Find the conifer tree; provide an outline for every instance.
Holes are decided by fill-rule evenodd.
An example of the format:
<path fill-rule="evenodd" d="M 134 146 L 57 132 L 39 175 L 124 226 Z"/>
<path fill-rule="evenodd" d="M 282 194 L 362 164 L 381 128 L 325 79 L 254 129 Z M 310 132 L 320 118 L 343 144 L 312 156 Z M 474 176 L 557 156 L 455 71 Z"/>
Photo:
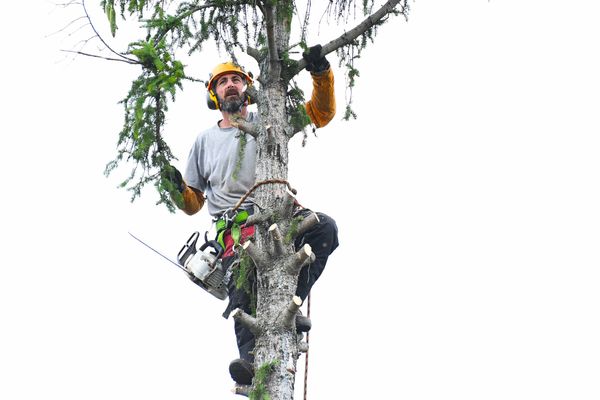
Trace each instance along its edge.
<path fill-rule="evenodd" d="M 140 0 L 101 0 L 113 36 L 117 35 L 119 27 L 125 24 L 142 24 L 145 28 L 145 36 L 129 44 L 127 51 L 114 53 L 113 59 L 139 65 L 140 73 L 123 101 L 125 117 L 123 127 L 119 134 L 117 156 L 106 168 L 107 175 L 123 161 L 133 163 L 133 171 L 121 185 L 132 191 L 135 199 L 146 184 L 153 183 L 159 192 L 159 202 L 174 210 L 181 197 L 164 175 L 174 157 L 162 134 L 168 107 L 186 79 L 194 79 L 186 74 L 184 64 L 177 58 L 184 53 L 201 53 L 206 43 L 213 42 L 235 62 L 243 52 L 252 57 L 259 66 L 258 85 L 251 88 L 261 118 L 259 123 L 250 125 L 239 121 L 239 129 L 255 137 L 257 142 L 257 159 L 256 182 L 278 182 L 258 186 L 253 194 L 259 207 L 249 221 L 256 224 L 257 232 L 253 241 L 245 244 L 243 253 L 253 261 L 257 276 L 256 316 L 238 312 L 234 316 L 250 327 L 257 338 L 254 352 L 256 375 L 252 387 L 237 389 L 255 399 L 289 400 L 293 398 L 296 363 L 301 346 L 294 328 L 294 313 L 300 305 L 294 295 L 300 267 L 314 256 L 308 246 L 295 253 L 292 238 L 310 226 L 313 220 L 297 221 L 292 218 L 292 198 L 286 185 L 288 160 L 288 142 L 297 133 L 303 131 L 311 123 L 305 111 L 303 93 L 296 86 L 293 79 L 307 65 L 299 54 L 316 43 L 306 43 L 307 32 L 315 16 L 325 16 L 339 26 L 338 35 L 322 41 L 321 56 L 336 52 L 339 62 L 346 72 L 346 85 L 351 90 L 359 73 L 356 65 L 366 45 L 373 41 L 378 28 L 393 16 L 408 16 L 407 0 L 331 0 L 327 1 L 261 0 L 192 0 L 188 1 Z M 346 105 L 345 118 L 355 117 L 350 100 Z M 100 38 L 109 49 L 108 38 Z"/>

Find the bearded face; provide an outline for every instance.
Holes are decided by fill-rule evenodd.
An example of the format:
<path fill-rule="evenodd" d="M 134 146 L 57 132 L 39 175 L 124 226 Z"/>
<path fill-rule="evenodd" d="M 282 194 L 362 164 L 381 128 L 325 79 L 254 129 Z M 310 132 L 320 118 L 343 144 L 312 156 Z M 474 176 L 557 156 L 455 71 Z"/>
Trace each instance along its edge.
<path fill-rule="evenodd" d="M 240 111 L 246 101 L 246 97 L 244 93 L 245 83 L 242 77 L 237 74 L 232 73 L 230 74 L 225 74 L 217 79 L 215 90 L 221 111 L 231 113 L 235 113 Z"/>
<path fill-rule="evenodd" d="M 220 108 L 222 111 L 230 113 L 235 113 L 240 111 L 246 100 L 244 94 L 238 94 L 236 90 L 232 90 L 233 93 L 225 94 L 224 98 L 217 97 L 219 102 Z"/>

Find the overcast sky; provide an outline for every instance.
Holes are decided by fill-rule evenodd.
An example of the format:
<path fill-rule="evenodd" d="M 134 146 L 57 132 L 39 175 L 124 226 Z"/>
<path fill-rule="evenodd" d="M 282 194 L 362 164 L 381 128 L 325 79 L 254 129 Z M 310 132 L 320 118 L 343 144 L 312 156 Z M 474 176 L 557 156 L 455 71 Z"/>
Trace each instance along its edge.
<path fill-rule="evenodd" d="M 329 56 L 337 78 L 338 116 L 302 149 L 300 136 L 292 141 L 289 179 L 301 203 L 337 219 L 341 242 L 313 291 L 308 399 L 587 399 L 600 398 L 600 318 L 600 246 L 600 120 L 599 2 L 590 0 L 426 1 L 411 2 L 410 19 L 393 18 L 364 53 L 353 101 L 358 120 L 342 122 L 345 91 L 343 73 L 334 55 Z M 237 355 L 232 322 L 221 317 L 225 304 L 193 285 L 182 272 L 128 237 L 132 231 L 172 258 L 194 229 L 203 233 L 211 224 L 205 210 L 193 218 L 158 207 L 152 187 L 132 204 L 126 191 L 116 188 L 127 167 L 106 179 L 103 166 L 115 156 L 117 136 L 122 124 L 122 100 L 138 70 L 127 65 L 61 53 L 91 35 L 87 28 L 52 34 L 81 13 L 77 9 L 61 10 L 48 1 L 5 3 L 2 30 L 3 125 L 2 174 L 0 301 L 0 399 L 233 399 L 227 365 Z M 194 137 L 220 117 L 206 108 L 202 85 L 188 85 L 172 107 L 164 134 L 182 169 Z M 189 70 L 202 79 L 221 58 L 210 49 L 188 61 Z M 310 30 L 312 43 L 325 43 L 340 34 L 330 22 L 326 28 Z M 303 373 L 297 374 L 297 398 L 301 398 Z M 303 72 L 299 82 L 309 90 L 308 74 Z"/>

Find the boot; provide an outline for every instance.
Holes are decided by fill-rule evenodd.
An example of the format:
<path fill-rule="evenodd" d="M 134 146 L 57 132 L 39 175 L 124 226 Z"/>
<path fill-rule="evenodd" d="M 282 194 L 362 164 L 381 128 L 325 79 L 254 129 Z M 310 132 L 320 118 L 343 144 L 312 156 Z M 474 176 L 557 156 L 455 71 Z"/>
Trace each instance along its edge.
<path fill-rule="evenodd" d="M 298 310 L 295 318 L 296 330 L 298 332 L 307 332 L 311 329 L 312 325 L 311 320 L 307 317 L 303 316 L 300 310 Z"/>
<path fill-rule="evenodd" d="M 247 361 L 240 358 L 232 361 L 229 365 L 229 371 L 232 378 L 235 382 L 241 385 L 251 385 L 254 376 L 254 372 L 253 365 Z"/>

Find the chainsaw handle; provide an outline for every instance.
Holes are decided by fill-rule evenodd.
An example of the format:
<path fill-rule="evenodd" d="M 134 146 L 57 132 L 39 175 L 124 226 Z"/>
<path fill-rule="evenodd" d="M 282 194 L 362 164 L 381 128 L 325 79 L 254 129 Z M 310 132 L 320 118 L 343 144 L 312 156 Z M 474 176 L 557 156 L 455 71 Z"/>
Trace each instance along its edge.
<path fill-rule="evenodd" d="M 177 257 L 178 262 L 183 266 L 185 266 L 185 262 L 189 257 L 197 252 L 196 245 L 197 241 L 199 237 L 199 232 L 196 231 L 191 235 L 184 246 L 179 250 Z"/>
<path fill-rule="evenodd" d="M 224 251 L 221 245 L 215 240 L 208 240 L 210 241 L 206 241 L 204 244 L 203 243 L 199 249 L 200 251 L 204 251 L 209 246 L 216 250 L 215 259 L 220 259 L 223 254 Z"/>

